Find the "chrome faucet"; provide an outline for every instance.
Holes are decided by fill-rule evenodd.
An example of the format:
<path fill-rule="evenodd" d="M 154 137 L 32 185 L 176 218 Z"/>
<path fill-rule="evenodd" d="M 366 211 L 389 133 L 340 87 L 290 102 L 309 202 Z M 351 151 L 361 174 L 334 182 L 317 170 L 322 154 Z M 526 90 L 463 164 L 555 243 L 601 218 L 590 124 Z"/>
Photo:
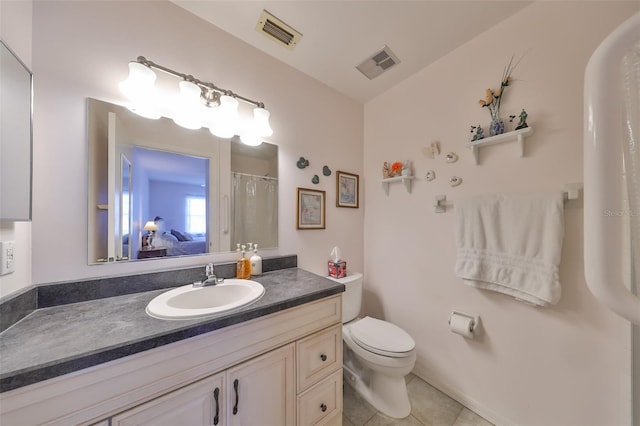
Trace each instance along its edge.
<path fill-rule="evenodd" d="M 206 277 L 207 277 L 205 281 L 198 281 L 193 283 L 193 287 L 202 287 L 206 286 L 215 285 L 224 282 L 224 278 L 218 278 L 215 273 L 215 268 L 213 262 L 206 265 L 205 271 Z"/>

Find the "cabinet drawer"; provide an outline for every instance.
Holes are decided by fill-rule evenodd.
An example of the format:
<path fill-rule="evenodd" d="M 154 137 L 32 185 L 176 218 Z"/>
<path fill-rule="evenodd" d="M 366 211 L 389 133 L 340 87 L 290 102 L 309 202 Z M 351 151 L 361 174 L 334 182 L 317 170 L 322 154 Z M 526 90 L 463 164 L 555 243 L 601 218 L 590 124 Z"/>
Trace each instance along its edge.
<path fill-rule="evenodd" d="M 342 366 L 342 325 L 338 324 L 325 330 L 308 337 L 297 342 L 298 384 L 298 392 L 302 392 L 310 386 L 321 380 L 329 374 Z"/>
<path fill-rule="evenodd" d="M 326 425 L 340 423 L 342 418 L 343 393 L 342 370 L 341 368 L 324 380 L 317 384 L 298 396 L 298 424 L 306 426 L 309 425 Z"/>

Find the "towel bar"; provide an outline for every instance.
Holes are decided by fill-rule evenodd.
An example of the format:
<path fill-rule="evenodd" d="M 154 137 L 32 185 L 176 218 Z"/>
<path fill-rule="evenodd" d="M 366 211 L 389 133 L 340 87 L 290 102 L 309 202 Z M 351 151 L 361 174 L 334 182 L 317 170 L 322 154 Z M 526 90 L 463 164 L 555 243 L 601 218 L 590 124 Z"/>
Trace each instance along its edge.
<path fill-rule="evenodd" d="M 565 200 L 575 200 L 580 198 L 580 191 L 583 187 L 583 183 L 573 183 L 569 184 L 566 184 L 564 189 L 563 194 Z M 447 206 L 453 206 L 453 203 L 447 203 L 447 199 L 446 195 L 436 195 L 434 198 L 434 213 L 445 213 Z"/>

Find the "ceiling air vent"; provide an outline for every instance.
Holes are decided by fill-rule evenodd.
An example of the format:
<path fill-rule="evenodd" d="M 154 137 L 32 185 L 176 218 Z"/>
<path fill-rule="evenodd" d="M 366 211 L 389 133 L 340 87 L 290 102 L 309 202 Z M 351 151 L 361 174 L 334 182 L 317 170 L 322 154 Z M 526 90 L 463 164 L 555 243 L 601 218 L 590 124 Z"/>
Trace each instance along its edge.
<path fill-rule="evenodd" d="M 396 55 L 392 52 L 388 46 L 384 46 L 382 49 L 360 64 L 356 68 L 366 76 L 367 78 L 372 79 L 378 76 L 400 62 Z"/>
<path fill-rule="evenodd" d="M 256 30 L 271 39 L 285 46 L 292 50 L 303 35 L 264 9 L 256 26 Z"/>

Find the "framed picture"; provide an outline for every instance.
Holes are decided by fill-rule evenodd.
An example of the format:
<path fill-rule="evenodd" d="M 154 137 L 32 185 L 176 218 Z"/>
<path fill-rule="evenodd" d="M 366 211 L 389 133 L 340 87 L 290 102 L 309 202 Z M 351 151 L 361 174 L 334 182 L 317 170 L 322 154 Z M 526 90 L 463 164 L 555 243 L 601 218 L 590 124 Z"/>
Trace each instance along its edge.
<path fill-rule="evenodd" d="M 325 229 L 325 191 L 316 190 L 304 188 L 297 188 L 297 229 L 301 230 L 308 229 Z"/>
<path fill-rule="evenodd" d="M 336 171 L 336 207 L 342 207 L 359 208 L 359 176 L 357 175 L 341 171 Z"/>

